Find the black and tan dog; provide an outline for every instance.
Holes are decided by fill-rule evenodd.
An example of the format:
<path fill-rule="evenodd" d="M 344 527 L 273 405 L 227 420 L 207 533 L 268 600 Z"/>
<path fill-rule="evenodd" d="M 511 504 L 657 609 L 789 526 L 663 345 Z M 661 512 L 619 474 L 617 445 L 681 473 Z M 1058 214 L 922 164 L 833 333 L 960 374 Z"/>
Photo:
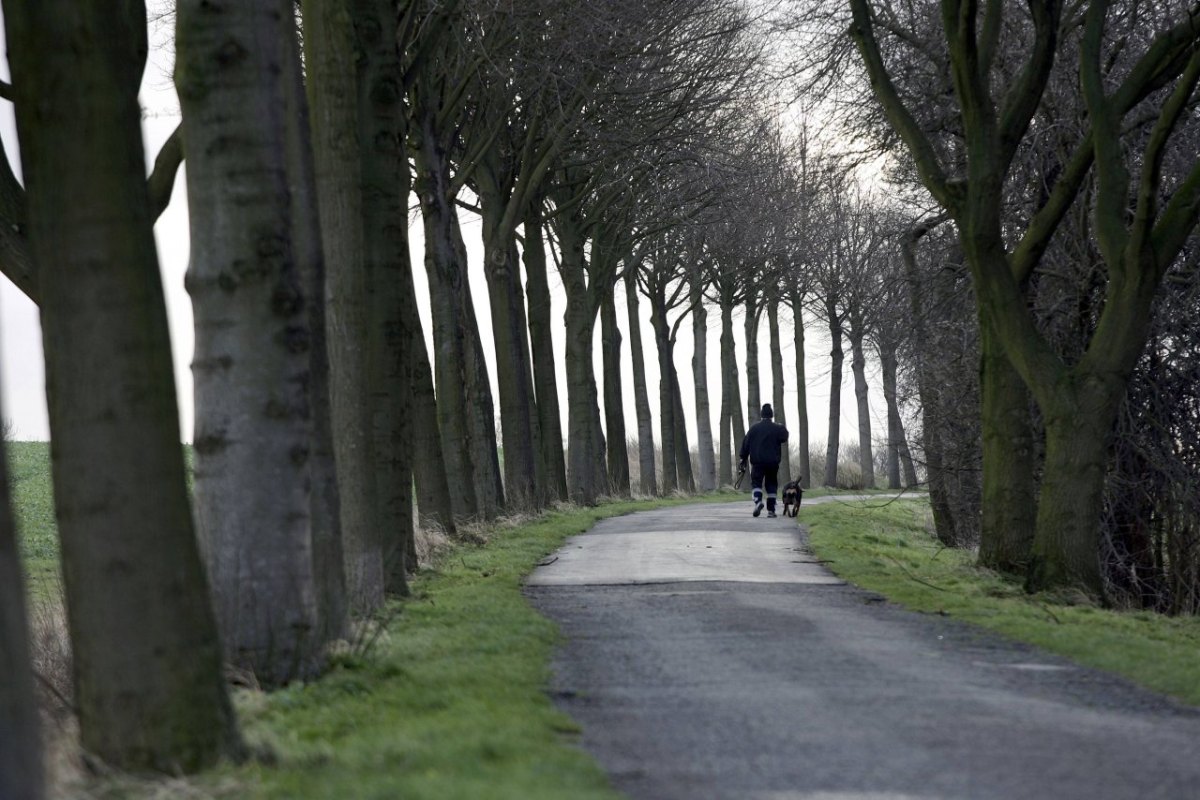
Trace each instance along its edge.
<path fill-rule="evenodd" d="M 785 485 L 782 491 L 783 510 L 782 510 L 783 516 L 796 517 L 802 498 L 802 488 L 798 482 L 792 481 Z"/>

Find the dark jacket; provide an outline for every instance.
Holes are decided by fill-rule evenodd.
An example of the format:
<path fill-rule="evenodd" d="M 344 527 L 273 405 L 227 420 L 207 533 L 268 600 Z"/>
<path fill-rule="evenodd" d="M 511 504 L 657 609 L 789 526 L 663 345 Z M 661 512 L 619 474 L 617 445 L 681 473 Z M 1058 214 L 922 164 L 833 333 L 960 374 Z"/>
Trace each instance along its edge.
<path fill-rule="evenodd" d="M 739 457 L 742 461 L 748 458 L 751 463 L 761 465 L 778 465 L 781 460 L 781 446 L 788 441 L 788 431 L 783 425 L 777 424 L 769 419 L 763 419 L 750 427 L 742 441 Z"/>

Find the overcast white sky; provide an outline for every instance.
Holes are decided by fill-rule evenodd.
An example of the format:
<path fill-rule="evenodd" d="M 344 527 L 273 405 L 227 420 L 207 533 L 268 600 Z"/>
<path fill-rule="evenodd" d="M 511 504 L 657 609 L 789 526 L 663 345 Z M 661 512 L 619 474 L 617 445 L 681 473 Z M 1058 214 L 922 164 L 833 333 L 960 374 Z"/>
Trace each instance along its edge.
<path fill-rule="evenodd" d="M 15 439 L 46 440 L 49 436 L 44 390 L 44 378 L 37 308 L 5 278 L 0 277 L 0 366 L 3 378 L 3 415 L 15 425 Z M 184 174 L 180 176 L 170 205 L 155 228 L 169 314 L 179 396 L 182 439 L 191 442 L 193 413 L 190 365 L 193 347 L 191 306 L 183 285 L 189 250 Z M 179 121 L 178 104 L 171 81 L 170 28 L 165 24 L 151 25 L 152 51 L 142 88 L 143 126 L 148 165 Z M 813 442 L 825 440 L 829 393 L 828 339 L 818 327 L 810 324 L 806 349 L 808 368 L 808 413 Z M 489 333 L 491 325 L 482 265 L 479 221 L 463 211 L 463 227 L 472 263 L 470 281 L 488 360 L 495 356 Z M 693 348 L 690 323 L 683 324 L 675 356 L 684 386 L 683 402 L 688 419 L 690 442 L 695 445 L 694 399 L 690 366 Z M 709 313 L 709 357 L 710 397 L 714 427 L 719 407 L 719 316 Z M 419 221 L 411 226 L 414 274 L 427 339 L 429 335 L 427 288 L 421 257 L 423 242 Z M 784 362 L 787 373 L 787 419 L 792 422 L 797 415 L 791 326 L 784 335 Z M 854 399 L 848 368 L 843 388 L 841 439 L 847 441 L 857 437 Z M 642 320 L 652 411 L 657 415 L 657 371 L 647 309 Z M 19 162 L 11 104 L 0 100 L 0 133 L 11 161 Z M 632 371 L 627 352 L 623 361 L 627 427 L 631 435 L 637 432 L 632 403 Z M 873 375 L 871 406 L 876 439 L 886 433 L 883 402 Z M 770 399 L 768 346 L 765 327 L 760 343 L 763 400 Z M 560 281 L 551 273 L 555 319 L 561 319 L 564 307 Z M 556 357 L 562 362 L 564 328 L 557 325 Z M 618 315 L 625 329 L 623 289 L 618 289 Z M 0 74 L 8 81 L 7 57 L 0 64 Z M 595 364 L 598 383 L 602 372 L 598 347 Z M 566 411 L 565 384 L 560 384 L 561 408 Z M 741 323 L 734 323 L 740 343 Z"/>

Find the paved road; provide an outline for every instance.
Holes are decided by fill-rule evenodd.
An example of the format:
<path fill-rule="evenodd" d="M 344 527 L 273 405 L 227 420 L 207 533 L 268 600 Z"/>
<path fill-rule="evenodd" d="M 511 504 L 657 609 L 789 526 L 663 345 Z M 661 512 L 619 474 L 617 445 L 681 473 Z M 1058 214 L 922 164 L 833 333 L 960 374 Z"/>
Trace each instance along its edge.
<path fill-rule="evenodd" d="M 527 592 L 538 609 L 559 623 L 566 638 L 555 661 L 555 701 L 583 726 L 582 744 L 609 771 L 615 786 L 633 798 L 770 800 L 1042 798 L 1096 800 L 1107 798 L 1200 798 L 1200 710 L 1179 705 L 1114 678 L 940 617 L 912 614 L 834 579 L 815 564 L 792 520 L 749 517 L 748 503 L 679 507 L 606 520 L 566 544 L 553 562 L 533 573 Z"/>

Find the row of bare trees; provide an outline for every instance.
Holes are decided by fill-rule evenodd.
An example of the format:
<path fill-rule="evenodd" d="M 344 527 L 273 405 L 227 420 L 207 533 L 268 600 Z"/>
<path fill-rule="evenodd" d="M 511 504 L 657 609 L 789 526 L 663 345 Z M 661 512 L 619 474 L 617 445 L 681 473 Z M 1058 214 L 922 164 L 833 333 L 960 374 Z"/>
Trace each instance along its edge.
<path fill-rule="evenodd" d="M 829 307 L 831 332 L 848 320 L 856 378 L 861 378 L 868 300 L 831 299 L 809 275 L 833 260 L 871 259 L 878 249 L 851 190 L 809 161 L 803 136 L 790 135 L 761 101 L 767 38 L 750 5 L 716 0 L 561 2 L 551 0 L 178 1 L 175 82 L 184 119 L 146 179 L 136 96 L 148 48 L 142 4 L 4 1 L 24 182 L 0 163 L 0 269 L 40 306 L 44 326 L 55 492 L 79 728 L 84 748 L 117 767 L 172 772 L 196 770 L 243 751 L 222 670 L 230 664 L 270 687 L 319 674 L 330 643 L 346 636 L 350 621 L 402 593 L 415 562 L 414 511 L 453 535 L 460 521 L 631 492 L 621 368 L 629 347 L 642 493 L 709 490 L 730 482 L 734 448 L 763 400 L 782 408 L 786 382 L 806 385 L 803 319 L 811 307 Z M 192 248 L 187 280 L 196 325 L 194 491 L 188 493 L 153 227 L 185 158 Z M 15 536 L 6 512 L 0 516 L 4 682 L 0 684 L 0 796 L 41 796 Z M 459 213 L 480 217 L 491 331 L 479 330 Z M 409 253 L 409 198 L 415 198 L 423 233 L 433 349 L 427 352 Z M 722 317 L 720 429 L 711 430 L 705 344 L 710 306 Z M 565 294 L 566 353 L 554 353 L 550 266 Z M 695 343 L 691 387 L 675 365 L 679 332 L 690 322 Z M 765 316 L 770 335 L 770 391 L 760 393 L 758 327 Z M 795 318 L 796 370 L 783 365 L 781 305 Z M 800 477 L 809 481 L 807 419 L 800 395 Z M 698 442 L 689 442 L 682 395 L 694 392 Z M 652 417 L 647 360 L 658 362 L 659 420 Z M 641 303 L 648 304 L 655 354 L 642 351 Z M 734 352 L 734 312 L 744 314 L 748 353 Z M 496 387 L 489 385 L 484 346 L 495 345 Z M 592 367 L 598 321 L 604 382 Z M 615 299 L 625 288 L 625 339 Z M 565 430 L 558 381 L 566 387 Z"/>

